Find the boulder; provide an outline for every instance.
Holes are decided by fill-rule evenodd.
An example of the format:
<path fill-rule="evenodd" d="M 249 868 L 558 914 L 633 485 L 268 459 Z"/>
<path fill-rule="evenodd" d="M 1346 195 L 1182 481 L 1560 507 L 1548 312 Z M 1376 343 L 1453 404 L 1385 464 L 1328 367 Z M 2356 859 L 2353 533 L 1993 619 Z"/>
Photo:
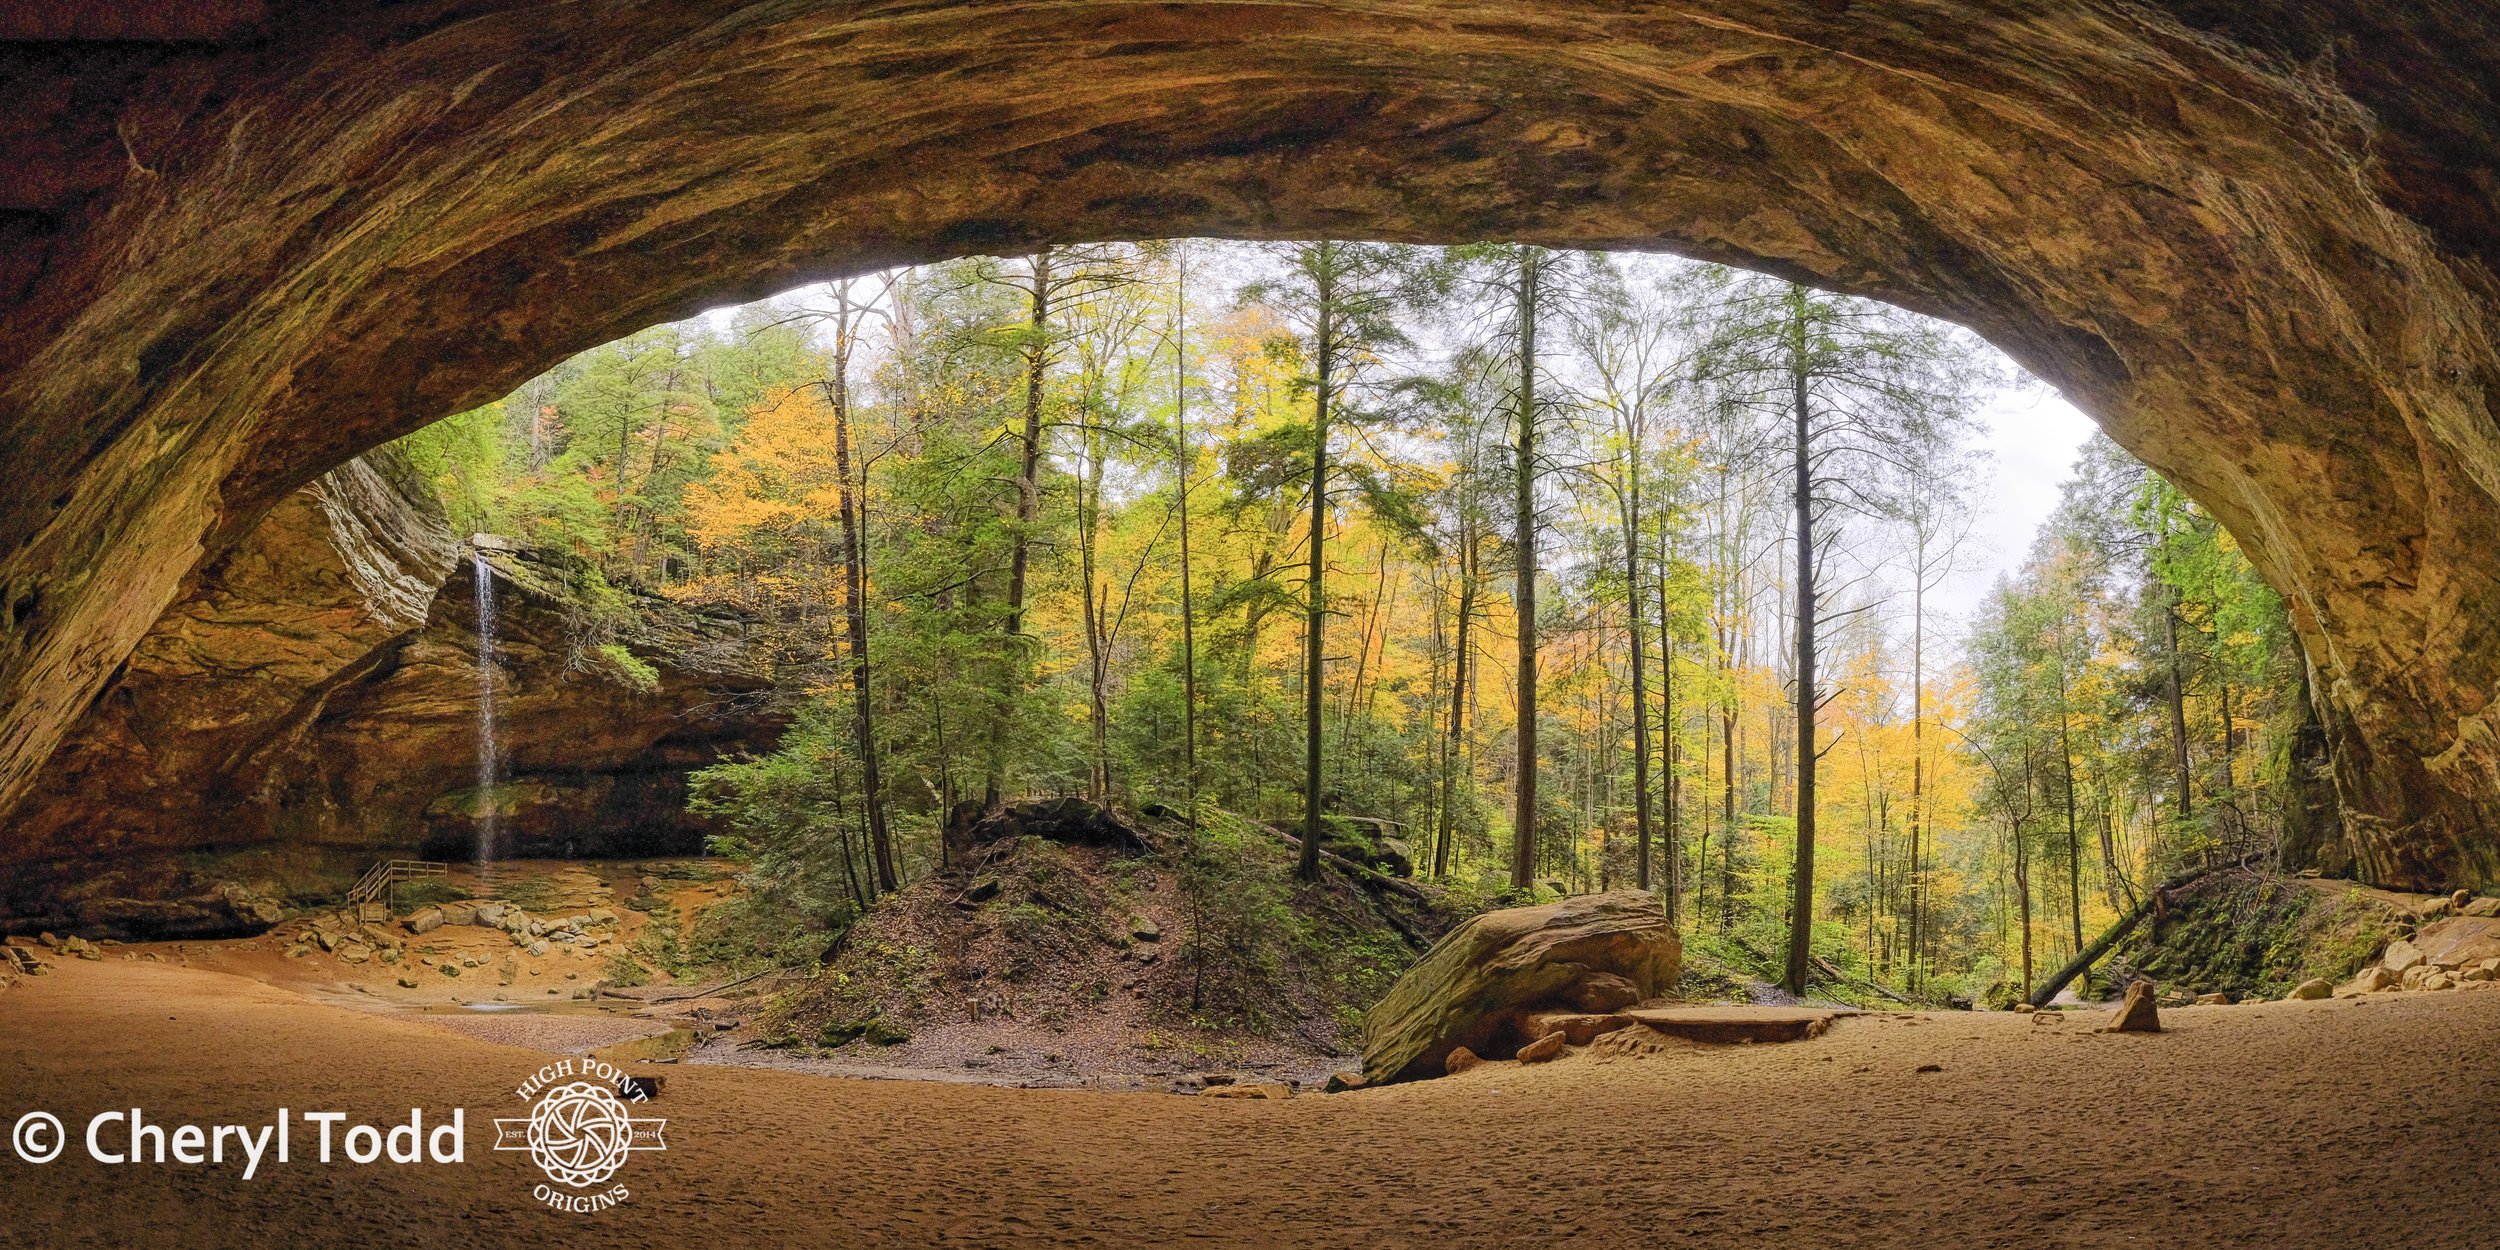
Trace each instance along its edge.
<path fill-rule="evenodd" d="M 1556 1011 L 1528 1012 L 1521 1017 L 1521 1033 L 1533 1039 L 1553 1034 L 1562 1034 L 1570 1045 L 1588 1045 L 1598 1036 L 1634 1024 L 1633 1018 L 1621 1012 L 1595 1013 Z"/>
<path fill-rule="evenodd" d="M 506 914 L 510 909 L 509 905 L 497 902 L 479 904 L 475 909 L 470 922 L 480 927 L 501 929 Z"/>
<path fill-rule="evenodd" d="M 2332 990 L 2330 985 L 2324 978 L 2312 978 L 2302 982 L 2287 994 L 2288 999 L 2302 1001 L 2324 999 L 2330 997 Z"/>
<path fill-rule="evenodd" d="M 1282 1083 L 1264 1082 L 1260 1083 L 1245 1083 L 1209 1088 L 1201 1096 L 1217 1098 L 1279 1100 L 1292 1097 L 1294 1092 L 1290 1086 Z"/>
<path fill-rule="evenodd" d="M 2399 939 L 2389 945 L 2382 957 L 2381 964 L 2389 973 L 2401 976 L 2409 970 L 2426 962 L 2423 953 L 2410 940 Z"/>
<path fill-rule="evenodd" d="M 2433 969 L 2422 981 L 2419 988 L 2426 991 L 2432 991 L 2452 989 L 2457 983 L 2447 971 Z"/>
<path fill-rule="evenodd" d="M 2116 1033 L 2137 1032 L 2157 1033 L 2162 1031 L 2155 999 L 2154 988 L 2150 982 L 2138 981 L 2129 984 L 2122 1004 L 2105 1030 Z"/>
<path fill-rule="evenodd" d="M 1159 925 L 1149 918 L 1138 916 L 1130 920 L 1129 935 L 1138 942 L 1159 942 L 1163 935 Z"/>
<path fill-rule="evenodd" d="M 1473 1051 L 1463 1045 L 1449 1051 L 1443 1060 L 1444 1075 L 1457 1076 L 1482 1065 L 1485 1061 Z"/>
<path fill-rule="evenodd" d="M 1356 1071 L 1338 1071 L 1330 1074 L 1326 1080 L 1322 1090 L 1326 1093 L 1340 1093 L 1362 1088 L 1366 1083 L 1362 1075 Z"/>
<path fill-rule="evenodd" d="M 1366 1016 L 1362 1071 L 1371 1084 L 1428 1078 L 1446 1070 L 1445 1060 L 1459 1047 L 1478 1055 L 1507 1053 L 1521 1042 L 1519 1019 L 1531 1010 L 1569 1005 L 1582 986 L 1596 976 L 1619 978 L 1638 999 L 1655 997 L 1673 988 L 1680 974 L 1680 942 L 1656 899 L 1641 891 L 1626 890 L 1568 898 L 1552 904 L 1499 910 L 1468 919 L 1434 946 Z M 1598 996 L 1612 998 L 1621 991 L 1608 981 Z"/>
<path fill-rule="evenodd" d="M 2214 992 L 2197 995 L 2193 1005 L 2204 1006 L 2230 1005 L 2232 1001 L 2228 993 Z"/>
<path fill-rule="evenodd" d="M 1584 977 L 1565 997 L 1572 1006 L 1586 1013 L 1608 1013 L 1632 1006 L 1650 996 L 1630 980 L 1620 975 L 1600 972 Z"/>
<path fill-rule="evenodd" d="M 2487 959 L 2500 957 L 2500 918 L 2458 916 L 2437 921 L 2422 928 L 2407 945 L 2417 950 L 2424 962 L 2437 967 L 2451 969 L 2474 966 Z"/>
<path fill-rule="evenodd" d="M 2340 995 L 2366 994 L 2396 988 L 2399 983 L 2398 978 L 2387 972 L 2383 965 L 2372 964 L 2336 991 Z"/>
<path fill-rule="evenodd" d="M 2460 915 L 2481 918 L 2500 916 L 2500 896 L 2485 896 L 2473 900 L 2460 909 Z"/>
<path fill-rule="evenodd" d="M 441 906 L 443 923 L 448 926 L 469 926 L 477 923 L 479 910 L 476 904 L 469 903 L 448 903 Z"/>
<path fill-rule="evenodd" d="M 416 935 L 424 935 L 442 927 L 445 922 L 444 912 L 440 907 L 429 906 L 411 914 L 403 922 L 408 931 Z"/>
<path fill-rule="evenodd" d="M 1520 1047 L 1515 1058 L 1522 1063 L 1542 1063 L 1561 1056 L 1566 1049 L 1567 1039 L 1563 1033 L 1556 1032 L 1547 1034 Z"/>

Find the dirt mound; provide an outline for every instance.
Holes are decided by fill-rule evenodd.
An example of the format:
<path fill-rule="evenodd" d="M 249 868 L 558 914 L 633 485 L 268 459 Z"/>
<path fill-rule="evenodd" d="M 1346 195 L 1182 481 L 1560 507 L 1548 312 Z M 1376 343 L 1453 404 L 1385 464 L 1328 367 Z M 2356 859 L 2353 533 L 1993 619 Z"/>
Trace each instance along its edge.
<path fill-rule="evenodd" d="M 845 1062 L 1042 1079 L 1263 1066 L 1318 1073 L 1357 1044 L 1362 1012 L 1474 904 L 1433 887 L 1346 869 L 1309 884 L 1294 879 L 1291 841 L 1257 823 L 1214 813 L 1194 832 L 1175 819 L 1138 817 L 1063 799 L 950 821 L 954 869 L 888 896 L 842 936 L 815 975 L 786 993 L 762 1023 L 756 1044 Z"/>

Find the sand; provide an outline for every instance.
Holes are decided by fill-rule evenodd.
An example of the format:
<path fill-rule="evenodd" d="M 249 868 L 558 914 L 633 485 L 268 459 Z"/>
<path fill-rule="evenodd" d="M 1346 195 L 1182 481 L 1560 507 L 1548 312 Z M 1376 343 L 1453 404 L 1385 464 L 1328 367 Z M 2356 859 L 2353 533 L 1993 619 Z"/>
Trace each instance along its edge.
<path fill-rule="evenodd" d="M 0 1231 L 11 1246 L 1168 1246 L 1997 1246 L 2457 1247 L 2491 1243 L 2489 1158 L 2500 1145 L 2500 1102 L 2487 1068 L 2500 1049 L 2500 991 L 2170 1010 L 2163 1036 L 2096 1035 L 2085 1018 L 2044 1025 L 2014 1014 L 1877 1015 L 1842 1021 L 1816 1041 L 1487 1067 L 1453 1080 L 1275 1102 L 843 1079 L 774 1071 L 678 1065 L 649 1113 L 668 1116 L 666 1152 L 636 1155 L 622 1176 L 632 1200 L 593 1215 L 537 1207 L 526 1155 L 488 1152 L 491 1118 L 522 1108 L 510 1089 L 548 1056 L 455 1033 L 421 1017 L 358 1012 L 204 968 L 76 961 L 0 995 L 0 1123 L 46 1108 L 78 1127 L 96 1110 L 137 1105 L 159 1122 L 264 1122 L 274 1107 L 338 1109 L 372 1122 L 466 1107 L 471 1159 L 463 1165 L 288 1165 L 243 1182 L 236 1167 L 101 1166 L 72 1149 L 45 1167 L 0 1152 Z"/>

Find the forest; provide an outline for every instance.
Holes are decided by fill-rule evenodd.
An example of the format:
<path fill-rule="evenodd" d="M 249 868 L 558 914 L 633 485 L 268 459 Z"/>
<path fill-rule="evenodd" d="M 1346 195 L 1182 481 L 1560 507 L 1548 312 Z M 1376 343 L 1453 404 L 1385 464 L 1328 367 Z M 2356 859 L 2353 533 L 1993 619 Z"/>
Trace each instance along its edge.
<path fill-rule="evenodd" d="M 1333 241 L 1262 244 L 1175 240 L 980 257 L 819 284 L 613 341 L 403 441 L 462 526 L 578 556 L 593 585 L 738 606 L 797 721 L 777 751 L 698 773 L 695 798 L 763 893 L 831 928 L 941 865 L 948 812 L 1033 795 L 1239 814 L 1287 829 L 1361 816 L 1397 832 L 1417 874 L 1486 903 L 1628 885 L 1655 891 L 1691 942 L 1802 989 L 1811 967 L 1923 1001 L 2023 995 L 2174 871 L 2269 851 L 2314 817 L 2323 747 L 2284 610 L 2216 520 L 2104 438 L 2087 445 L 2052 516 L 1975 613 L 1940 613 L 1934 597 L 1986 547 L 2023 540 L 1987 530 L 1976 414 L 1992 393 L 2036 384 L 1968 331 L 1873 302 L 1678 258 L 1490 244 L 1444 249 Z"/>

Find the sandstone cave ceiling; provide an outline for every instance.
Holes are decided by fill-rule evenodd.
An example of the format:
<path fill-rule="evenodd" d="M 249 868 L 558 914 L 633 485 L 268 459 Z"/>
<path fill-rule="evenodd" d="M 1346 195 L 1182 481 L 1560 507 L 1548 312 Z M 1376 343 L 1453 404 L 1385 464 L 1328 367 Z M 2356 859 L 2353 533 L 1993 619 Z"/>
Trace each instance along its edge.
<path fill-rule="evenodd" d="M 1468 3 L 923 5 L 209 2 L 56 5 L 0 23 L 0 452 L 19 483 L 0 508 L 0 803 L 16 797 L 187 580 L 289 492 L 365 448 L 493 394 L 568 353 L 652 322 L 833 273 L 1055 241 L 1177 235 L 1480 238 L 1665 249 L 1738 262 L 1956 319 L 1982 331 L 2225 519 L 2286 598 L 2313 669 L 2357 864 L 2373 879 L 2421 884 L 2500 880 L 2500 455 L 2494 313 L 2500 302 L 2500 17 L 2481 4 L 1740 0 L 1703 6 Z"/>

